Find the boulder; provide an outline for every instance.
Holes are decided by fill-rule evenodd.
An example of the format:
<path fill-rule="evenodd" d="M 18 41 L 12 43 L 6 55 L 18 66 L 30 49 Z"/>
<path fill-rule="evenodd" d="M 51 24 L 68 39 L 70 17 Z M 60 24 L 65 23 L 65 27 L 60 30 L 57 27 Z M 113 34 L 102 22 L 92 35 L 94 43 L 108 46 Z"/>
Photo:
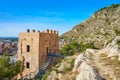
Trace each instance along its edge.
<path fill-rule="evenodd" d="M 58 80 L 58 76 L 56 72 L 54 71 L 50 72 L 52 73 L 47 77 L 47 80 Z"/>
<path fill-rule="evenodd" d="M 82 62 L 79 68 L 78 69 L 79 74 L 78 75 L 76 78 L 76 80 L 105 80 L 105 79 L 101 77 L 99 73 L 96 69 L 85 62 Z"/>
<path fill-rule="evenodd" d="M 108 57 L 115 56 L 119 56 L 120 52 L 120 45 L 118 43 L 120 40 L 120 36 L 117 36 L 113 41 L 106 46 L 105 50 L 107 51 L 108 55 Z"/>
<path fill-rule="evenodd" d="M 87 58 L 88 60 L 91 54 L 94 54 L 99 51 L 92 49 L 86 49 L 86 52 L 79 55 L 78 56 L 75 61 L 73 71 L 74 73 L 76 71 L 82 62 L 87 60 Z"/>
<path fill-rule="evenodd" d="M 59 66 L 57 70 L 61 72 L 65 70 L 64 69 L 70 68 L 71 66 L 70 61 L 71 63 L 71 59 L 69 60 L 67 60 L 63 62 L 63 60 L 60 66 L 60 68 Z"/>
<path fill-rule="evenodd" d="M 81 64 L 82 62 L 86 60 L 86 54 L 82 54 L 78 55 L 78 56 L 75 60 L 74 65 L 73 72 L 75 72 Z"/>

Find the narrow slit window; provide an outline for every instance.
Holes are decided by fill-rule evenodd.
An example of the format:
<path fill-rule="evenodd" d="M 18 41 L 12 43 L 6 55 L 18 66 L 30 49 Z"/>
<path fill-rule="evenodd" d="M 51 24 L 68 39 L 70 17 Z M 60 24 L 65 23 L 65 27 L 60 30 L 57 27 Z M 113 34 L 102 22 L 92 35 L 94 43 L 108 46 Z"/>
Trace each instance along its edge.
<path fill-rule="evenodd" d="M 26 68 L 30 68 L 30 63 L 28 62 L 26 62 Z"/>
<path fill-rule="evenodd" d="M 48 48 L 49 50 L 48 46 L 46 49 L 47 55 L 49 53 Z"/>
<path fill-rule="evenodd" d="M 46 50 L 47 54 L 50 53 L 51 53 L 51 51 L 49 47 L 47 47 Z"/>
<path fill-rule="evenodd" d="M 27 45 L 27 52 L 30 52 L 30 45 Z"/>

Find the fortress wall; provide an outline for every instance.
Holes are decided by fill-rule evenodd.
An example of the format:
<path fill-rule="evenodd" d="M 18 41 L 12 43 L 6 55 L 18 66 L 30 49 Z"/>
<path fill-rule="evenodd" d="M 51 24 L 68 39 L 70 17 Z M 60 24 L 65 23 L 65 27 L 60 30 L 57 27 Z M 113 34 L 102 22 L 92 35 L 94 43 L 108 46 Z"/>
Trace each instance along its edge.
<path fill-rule="evenodd" d="M 59 46 L 58 33 L 57 31 L 53 30 L 48 30 L 48 29 L 45 31 L 44 32 L 32 30 L 31 32 L 29 29 L 25 32 L 23 32 L 19 34 L 19 38 L 18 51 L 18 59 L 22 61 L 25 67 L 25 69 L 22 74 L 23 76 L 30 73 L 31 72 L 33 72 L 40 68 L 45 62 L 47 59 L 47 53 L 49 48 L 51 51 L 51 53 L 58 53 Z M 29 62 L 30 64 L 30 68 L 26 68 L 26 62 Z M 31 51 L 27 52 L 27 48 L 28 44 L 30 46 L 30 50 Z"/>

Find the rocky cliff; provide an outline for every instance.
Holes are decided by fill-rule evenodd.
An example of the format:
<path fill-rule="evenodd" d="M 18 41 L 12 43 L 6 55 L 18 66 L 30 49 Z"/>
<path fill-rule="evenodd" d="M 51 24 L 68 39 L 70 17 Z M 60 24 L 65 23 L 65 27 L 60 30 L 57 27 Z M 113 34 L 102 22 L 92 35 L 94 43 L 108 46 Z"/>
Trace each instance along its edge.
<path fill-rule="evenodd" d="M 53 67 L 51 71 L 47 72 L 46 73 L 43 77 L 42 80 L 120 80 L 120 36 L 119 36 L 117 37 L 103 49 L 98 50 L 92 49 L 88 49 L 84 52 L 82 53 L 78 53 L 72 56 L 66 57 L 64 60 L 60 61 L 62 62 Z"/>
<path fill-rule="evenodd" d="M 116 36 L 120 35 L 120 4 L 114 4 L 108 7 L 103 8 L 97 11 L 88 19 L 80 24 L 79 24 L 74 27 L 73 28 L 73 29 L 63 34 L 62 36 L 66 36 L 70 38 L 77 36 L 75 37 L 77 37 L 77 41 L 79 42 L 88 43 L 94 43 L 94 44 L 97 48 L 101 48 L 105 45 L 104 44 L 109 42 L 110 41 Z"/>
<path fill-rule="evenodd" d="M 120 4 L 115 4 L 117 5 L 112 5 L 108 7 L 103 8 L 95 12 L 93 16 L 88 19 L 80 24 L 76 25 L 73 29 L 67 32 L 62 35 L 63 38 L 69 38 L 72 40 L 73 38 L 79 42 L 88 43 L 94 43 L 95 47 L 101 48 L 99 49 L 86 49 L 85 51 L 81 52 L 79 52 L 71 56 L 68 56 L 55 66 L 50 70 L 48 70 L 44 76 L 43 75 L 42 80 L 120 80 Z"/>

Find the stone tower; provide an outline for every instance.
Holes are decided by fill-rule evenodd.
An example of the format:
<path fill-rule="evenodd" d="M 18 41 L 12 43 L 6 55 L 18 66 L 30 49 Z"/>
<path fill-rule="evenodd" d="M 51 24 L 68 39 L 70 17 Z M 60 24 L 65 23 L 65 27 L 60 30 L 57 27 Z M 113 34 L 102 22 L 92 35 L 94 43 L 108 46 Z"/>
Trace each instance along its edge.
<path fill-rule="evenodd" d="M 50 53 L 52 53 L 57 54 L 59 50 L 59 46 L 58 31 L 52 30 L 47 30 L 43 32 L 37 31 L 34 30 L 30 32 L 29 28 L 27 31 L 27 32 L 20 33 L 19 36 L 18 51 L 18 60 L 22 61 L 25 68 L 21 75 L 24 76 L 27 74 L 32 73 L 30 72 L 35 72 L 35 71 L 40 69 L 41 65 L 43 65 L 45 62 L 47 58 L 47 54 Z"/>

